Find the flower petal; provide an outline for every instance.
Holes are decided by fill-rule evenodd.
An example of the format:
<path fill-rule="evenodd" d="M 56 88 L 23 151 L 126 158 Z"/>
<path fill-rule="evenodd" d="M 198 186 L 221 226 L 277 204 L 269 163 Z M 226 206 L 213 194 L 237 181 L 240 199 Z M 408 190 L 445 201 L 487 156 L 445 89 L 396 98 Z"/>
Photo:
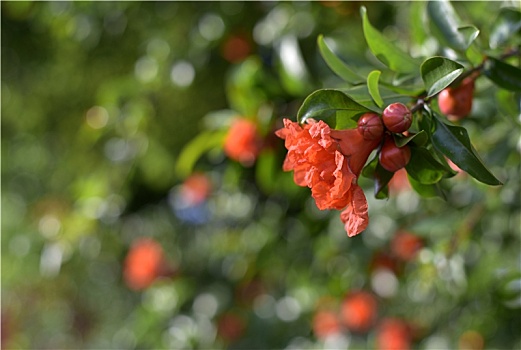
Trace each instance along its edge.
<path fill-rule="evenodd" d="M 344 226 L 348 236 L 351 237 L 356 235 L 360 233 L 365 230 L 367 226 L 369 221 L 368 212 L 368 205 L 364 194 L 362 188 L 355 184 L 351 186 L 350 195 L 350 202 L 346 209 L 341 213 L 341 219 L 344 223 Z"/>

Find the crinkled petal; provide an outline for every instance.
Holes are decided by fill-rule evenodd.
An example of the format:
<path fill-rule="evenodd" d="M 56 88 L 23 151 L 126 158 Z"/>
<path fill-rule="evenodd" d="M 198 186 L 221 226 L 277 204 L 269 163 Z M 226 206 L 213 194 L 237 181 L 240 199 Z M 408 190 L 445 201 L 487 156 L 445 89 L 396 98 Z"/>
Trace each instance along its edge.
<path fill-rule="evenodd" d="M 350 195 L 350 202 L 346 209 L 341 213 L 341 219 L 344 224 L 345 229 L 349 237 L 355 236 L 365 230 L 367 226 L 369 221 L 368 212 L 368 205 L 363 191 L 360 186 L 355 184 L 351 186 Z"/>

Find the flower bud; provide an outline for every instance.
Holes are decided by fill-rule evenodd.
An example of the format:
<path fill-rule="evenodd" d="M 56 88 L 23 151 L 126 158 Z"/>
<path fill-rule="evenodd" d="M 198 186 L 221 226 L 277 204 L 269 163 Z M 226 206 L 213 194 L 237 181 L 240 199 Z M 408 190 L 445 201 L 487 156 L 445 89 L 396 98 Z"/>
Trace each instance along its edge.
<path fill-rule="evenodd" d="M 390 131 L 396 133 L 400 133 L 404 132 L 408 130 L 412 123 L 412 114 L 409 108 L 405 105 L 401 103 L 393 103 L 387 106 L 383 112 L 383 122 L 386 128 Z"/>
<path fill-rule="evenodd" d="M 447 116 L 448 119 L 452 121 L 460 120 L 466 117 L 470 112 L 472 108 L 473 95 L 474 91 L 474 78 L 467 77 L 458 87 L 449 87 L 440 92 L 438 99 L 438 105 L 442 113 Z"/>
<path fill-rule="evenodd" d="M 374 140 L 381 139 L 383 134 L 384 130 L 382 122 L 380 118 L 377 114 L 373 113 L 366 113 L 361 116 L 358 122 L 358 130 L 365 140 Z"/>
<path fill-rule="evenodd" d="M 411 156 L 411 152 L 409 146 L 405 145 L 402 147 L 397 147 L 395 143 L 393 138 L 387 138 L 382 146 L 381 151 L 379 157 L 379 161 L 383 168 L 393 173 L 402 168 L 406 166 L 410 160 Z"/>

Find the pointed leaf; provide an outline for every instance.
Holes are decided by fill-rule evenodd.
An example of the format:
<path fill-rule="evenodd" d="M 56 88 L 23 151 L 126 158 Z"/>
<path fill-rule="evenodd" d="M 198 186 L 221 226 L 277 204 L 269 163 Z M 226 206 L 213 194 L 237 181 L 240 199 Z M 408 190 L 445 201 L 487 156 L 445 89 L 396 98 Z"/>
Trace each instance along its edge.
<path fill-rule="evenodd" d="M 381 108 L 383 107 L 383 101 L 379 91 L 378 84 L 379 78 L 381 74 L 381 72 L 377 70 L 375 70 L 370 73 L 369 74 L 367 78 L 367 84 L 369 92 L 373 100 L 378 107 Z"/>
<path fill-rule="evenodd" d="M 512 35 L 521 30 L 521 13 L 518 9 L 510 8 L 502 8 L 495 22 L 495 25 L 490 36 L 490 47 L 494 49 L 498 47 L 509 39 Z"/>
<path fill-rule="evenodd" d="M 438 56 L 427 59 L 421 66 L 421 75 L 426 87 L 428 97 L 431 97 L 444 89 L 448 86 L 463 72 L 464 68 L 461 64 L 446 58 Z"/>
<path fill-rule="evenodd" d="M 342 60 L 338 58 L 328 46 L 325 41 L 323 35 L 319 35 L 317 39 L 317 43 L 319 48 L 320 53 L 326 63 L 333 72 L 341 78 L 347 82 L 352 84 L 356 84 L 360 83 L 364 81 L 363 77 L 362 77 L 350 69 Z"/>
<path fill-rule="evenodd" d="M 428 134 L 423 130 L 421 130 L 421 131 L 415 134 L 405 137 L 398 134 L 393 134 L 394 139 L 395 143 L 398 147 L 402 147 L 410 142 L 414 142 L 413 143 L 418 146 L 422 146 L 425 145 L 428 141 Z"/>
<path fill-rule="evenodd" d="M 472 43 L 479 33 L 478 29 L 472 26 L 462 26 L 461 21 L 448 0 L 438 0 L 436 1 L 429 1 L 427 7 L 427 12 L 432 22 L 439 32 L 444 42 L 453 49 L 461 51 L 465 51 Z"/>
<path fill-rule="evenodd" d="M 383 199 L 388 198 L 388 184 L 393 177 L 394 173 L 388 171 L 383 168 L 380 164 L 378 160 L 378 155 L 371 160 L 371 162 L 363 169 L 362 174 L 363 176 L 374 180 L 374 194 L 375 198 L 379 199 Z"/>
<path fill-rule="evenodd" d="M 443 123 L 438 117 L 433 118 L 435 125 L 435 130 L 432 136 L 433 146 L 442 153 L 460 168 L 468 173 L 479 181 L 491 185 L 500 185 L 502 184 L 486 167 L 472 146 L 466 130 L 462 127 L 454 126 Z"/>
<path fill-rule="evenodd" d="M 382 114 L 382 108 L 378 107 L 374 101 L 369 91 L 368 87 L 365 83 L 364 85 L 357 86 L 347 89 L 342 89 L 341 91 L 360 104 L 374 112 Z M 380 95 L 383 101 L 383 105 L 387 105 L 396 102 L 401 102 L 405 104 L 410 102 L 411 98 L 402 94 L 398 93 L 386 88 L 385 86 L 380 86 L 379 89 Z"/>
<path fill-rule="evenodd" d="M 319 120 L 323 120 L 333 128 L 340 129 L 352 128 L 357 125 L 356 117 L 364 113 L 371 111 L 354 100 L 339 90 L 327 89 L 315 91 L 306 98 L 298 112 L 298 120 L 301 124 L 310 118 Z"/>
<path fill-rule="evenodd" d="M 484 74 L 492 81 L 499 86 L 505 89 L 512 91 L 521 91 L 521 69 L 518 68 L 502 61 L 492 57 L 490 57 L 485 61 L 484 70 Z"/>
<path fill-rule="evenodd" d="M 413 73 L 417 72 L 419 65 L 418 61 L 397 47 L 386 38 L 375 28 L 371 24 L 368 19 L 366 9 L 362 5 L 361 11 L 363 22 L 363 29 L 365 38 L 371 51 L 375 56 L 379 60 L 393 71 L 404 73 Z"/>

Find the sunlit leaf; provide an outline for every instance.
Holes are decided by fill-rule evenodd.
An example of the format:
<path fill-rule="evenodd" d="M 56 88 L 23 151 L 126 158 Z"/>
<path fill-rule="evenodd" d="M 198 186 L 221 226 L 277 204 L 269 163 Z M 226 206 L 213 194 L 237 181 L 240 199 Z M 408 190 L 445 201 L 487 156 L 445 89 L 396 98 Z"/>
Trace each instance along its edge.
<path fill-rule="evenodd" d="M 329 47 L 325 41 L 323 35 L 319 35 L 317 39 L 317 43 L 321 54 L 326 63 L 334 73 L 347 82 L 354 84 L 360 83 L 364 81 L 363 77 L 362 77 L 349 68 L 342 60 L 337 57 Z"/>
<path fill-rule="evenodd" d="M 462 73 L 464 69 L 462 65 L 447 58 L 436 56 L 437 57 L 432 57 L 423 62 L 421 66 L 421 75 L 426 87 L 428 97 L 433 96 L 447 87 Z"/>
<path fill-rule="evenodd" d="M 373 100 L 378 107 L 381 108 L 383 107 L 383 101 L 379 91 L 378 83 L 381 72 L 377 70 L 375 70 L 368 74 L 367 81 L 368 90 Z"/>
<path fill-rule="evenodd" d="M 363 106 L 339 90 L 330 89 L 316 90 L 306 98 L 298 112 L 298 120 L 301 124 L 310 118 L 318 120 L 323 120 L 333 128 L 340 129 L 345 129 L 353 127 L 357 124 L 355 118 L 361 114 L 371 111 Z"/>
<path fill-rule="evenodd" d="M 415 180 L 412 176 L 408 174 L 408 179 L 411 186 L 420 196 L 425 198 L 440 197 L 444 198 L 443 194 L 441 192 L 436 184 L 423 184 Z"/>
<path fill-rule="evenodd" d="M 408 73 L 417 72 L 419 67 L 419 62 L 393 44 L 386 38 L 375 28 L 371 24 L 368 18 L 366 9 L 362 5 L 361 9 L 361 13 L 363 21 L 363 29 L 365 38 L 372 53 L 384 64 L 392 70 L 397 72 Z"/>
<path fill-rule="evenodd" d="M 485 61 L 484 70 L 484 74 L 492 81 L 499 86 L 505 89 L 512 91 L 521 91 L 521 69 L 518 68 L 507 63 L 492 57 L 490 57 Z"/>
<path fill-rule="evenodd" d="M 432 136 L 433 146 L 442 153 L 460 168 L 468 173 L 479 181 L 491 185 L 500 185 L 502 184 L 486 167 L 483 162 L 477 154 L 469 139 L 467 131 L 462 127 L 449 125 L 444 123 L 436 116 L 433 120 L 435 124 L 435 130 Z"/>

